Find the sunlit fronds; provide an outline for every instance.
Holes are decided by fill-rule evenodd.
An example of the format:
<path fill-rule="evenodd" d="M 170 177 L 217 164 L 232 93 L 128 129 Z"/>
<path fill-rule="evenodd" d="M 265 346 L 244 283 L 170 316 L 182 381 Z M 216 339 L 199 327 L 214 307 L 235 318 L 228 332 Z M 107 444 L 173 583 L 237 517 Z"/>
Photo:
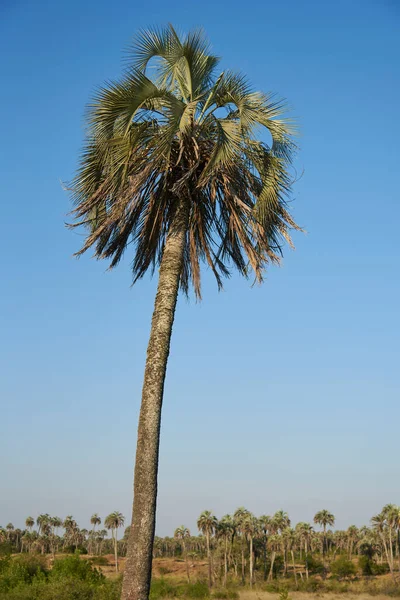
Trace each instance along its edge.
<path fill-rule="evenodd" d="M 285 103 L 274 96 L 254 91 L 245 76 L 229 72 L 217 73 L 218 58 L 211 54 L 208 42 L 200 29 L 180 37 L 172 26 L 142 31 L 135 39 L 128 53 L 129 63 L 121 80 L 108 83 L 98 90 L 87 111 L 87 138 L 77 174 L 72 184 L 75 222 L 72 226 L 87 225 L 88 233 L 80 254 L 94 246 L 96 258 L 109 258 L 111 267 L 117 265 L 129 245 L 133 253 L 132 268 L 134 281 L 156 268 L 162 256 L 166 238 L 178 201 L 184 197 L 191 206 L 180 286 L 186 293 L 192 285 L 197 296 L 201 295 L 201 264 L 206 263 L 214 274 L 219 287 L 234 267 L 245 277 L 252 271 L 259 282 L 268 264 L 279 261 L 284 243 L 291 243 L 290 231 L 298 228 L 289 212 L 287 203 L 291 190 L 290 166 L 295 148 L 293 141 L 294 127 L 285 117 Z M 262 141 L 262 129 L 267 129 L 272 139 L 272 145 Z"/>

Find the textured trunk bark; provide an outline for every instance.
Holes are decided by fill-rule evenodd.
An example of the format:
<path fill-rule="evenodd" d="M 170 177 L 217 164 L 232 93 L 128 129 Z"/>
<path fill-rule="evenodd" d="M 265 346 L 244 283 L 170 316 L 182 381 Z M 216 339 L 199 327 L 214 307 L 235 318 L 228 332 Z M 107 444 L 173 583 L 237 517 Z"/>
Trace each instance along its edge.
<path fill-rule="evenodd" d="M 178 204 L 167 238 L 159 271 L 159 280 L 152 320 L 151 330 L 147 354 L 138 431 L 134 480 L 134 496 L 131 528 L 128 542 L 127 557 L 123 581 L 122 600 L 148 600 L 151 578 L 152 555 L 155 527 L 160 428 L 164 384 L 172 330 L 182 267 L 185 238 L 189 216 L 189 204 L 182 199 Z"/>
<path fill-rule="evenodd" d="M 253 583 L 253 539 L 251 535 L 250 536 L 250 541 L 249 539 L 250 544 L 249 555 L 249 569 L 250 573 L 249 575 L 250 587 L 252 587 Z"/>
<path fill-rule="evenodd" d="M 295 563 L 294 554 L 293 550 L 291 550 L 291 554 L 292 560 L 293 569 L 295 580 L 296 590 L 297 588 L 297 575 Z"/>
<path fill-rule="evenodd" d="M 206 537 L 207 550 L 208 566 L 209 586 L 211 588 L 213 584 L 212 573 L 211 551 L 210 546 L 210 535 L 208 531 L 207 530 Z"/>
<path fill-rule="evenodd" d="M 271 561 L 270 569 L 269 573 L 268 580 L 269 581 L 273 579 L 273 570 L 276 553 L 275 551 L 272 552 Z"/>
<path fill-rule="evenodd" d="M 263 577 L 265 582 L 267 579 L 267 537 L 265 534 L 264 541 L 264 546 L 263 551 L 264 557 L 263 555 L 264 563 L 264 574 Z"/>
<path fill-rule="evenodd" d="M 188 583 L 190 583 L 190 574 L 189 567 L 187 550 L 185 541 L 183 539 L 183 547 L 185 559 Z"/>
<path fill-rule="evenodd" d="M 117 537 L 117 529 L 115 529 L 114 547 L 115 559 L 115 563 L 116 571 L 118 574 L 118 558 Z"/>
<path fill-rule="evenodd" d="M 305 565 L 306 575 L 307 581 L 309 577 L 308 564 L 308 546 L 306 542 L 305 545 Z"/>
<path fill-rule="evenodd" d="M 225 542 L 224 559 L 224 577 L 223 586 L 226 587 L 227 583 L 228 563 L 228 538 L 226 534 L 225 538 Z"/>

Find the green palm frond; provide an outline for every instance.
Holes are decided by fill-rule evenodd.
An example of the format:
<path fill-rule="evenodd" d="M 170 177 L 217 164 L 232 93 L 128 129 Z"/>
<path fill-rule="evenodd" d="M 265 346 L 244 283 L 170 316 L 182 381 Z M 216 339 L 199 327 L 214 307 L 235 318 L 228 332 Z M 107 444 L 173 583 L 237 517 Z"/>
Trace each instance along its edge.
<path fill-rule="evenodd" d="M 200 29 L 180 37 L 171 25 L 162 29 L 152 29 L 140 32 L 128 52 L 129 63 L 121 80 L 108 83 L 98 90 L 87 111 L 87 136 L 78 171 L 72 183 L 75 221 L 72 226 L 85 225 L 89 231 L 80 253 L 94 247 L 96 257 L 110 259 L 110 267 L 117 265 L 129 245 L 133 250 L 132 268 L 134 281 L 156 268 L 161 259 L 166 238 L 179 199 L 185 197 L 191 206 L 180 286 L 187 293 L 192 283 L 197 297 L 201 295 L 201 265 L 204 261 L 213 272 L 219 287 L 234 267 L 247 278 L 251 270 L 260 282 L 268 264 L 279 261 L 284 243 L 291 243 L 291 230 L 299 229 L 289 212 L 287 202 L 291 192 L 290 163 L 295 151 L 293 124 L 285 118 L 286 104 L 273 95 L 255 92 L 245 76 L 231 72 L 217 73 L 219 59 L 211 53 L 208 42 Z M 273 138 L 271 148 L 259 139 L 258 134 L 265 127 Z"/>

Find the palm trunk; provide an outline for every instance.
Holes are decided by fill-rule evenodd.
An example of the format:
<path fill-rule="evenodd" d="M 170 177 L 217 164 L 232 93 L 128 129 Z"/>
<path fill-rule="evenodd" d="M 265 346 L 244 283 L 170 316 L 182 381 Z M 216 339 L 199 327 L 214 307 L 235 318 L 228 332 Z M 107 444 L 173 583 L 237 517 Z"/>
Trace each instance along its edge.
<path fill-rule="evenodd" d="M 267 536 L 265 536 L 264 539 L 264 553 L 263 551 L 264 557 L 263 556 L 264 561 L 264 581 L 268 580 L 267 579 Z"/>
<path fill-rule="evenodd" d="M 244 556 L 243 539 L 242 541 L 241 558 L 241 562 L 242 580 L 242 585 L 246 584 L 245 583 L 245 561 Z"/>
<path fill-rule="evenodd" d="M 150 337 L 148 346 L 138 430 L 135 471 L 134 476 L 134 496 L 131 527 L 127 550 L 127 557 L 122 590 L 122 600 L 148 600 L 151 578 L 152 557 L 155 528 L 161 413 L 165 378 L 173 324 L 182 266 L 186 232 L 189 216 L 189 204 L 185 201 L 180 201 L 175 212 L 166 241 L 159 271 L 159 280 L 152 320 Z"/>
<path fill-rule="evenodd" d="M 183 548 L 185 560 L 186 566 L 187 575 L 188 583 L 190 583 L 190 574 L 189 567 L 187 550 L 185 541 L 183 539 Z"/>
<path fill-rule="evenodd" d="M 223 586 L 226 587 L 227 583 L 228 563 L 228 537 L 226 534 L 225 539 L 224 559 L 224 577 Z"/>
<path fill-rule="evenodd" d="M 118 574 L 118 558 L 117 535 L 117 529 L 115 529 L 114 544 L 115 563 L 116 571 Z"/>
<path fill-rule="evenodd" d="M 250 536 L 250 542 L 249 555 L 250 553 L 249 560 L 249 569 L 250 573 L 249 575 L 250 583 L 250 587 L 252 587 L 253 583 L 253 539 L 251 535 Z"/>
<path fill-rule="evenodd" d="M 209 588 L 210 587 L 211 588 L 213 583 L 212 576 L 212 565 L 211 560 L 210 539 L 210 535 L 208 530 L 206 533 L 207 552 L 208 564 Z"/>
<path fill-rule="evenodd" d="M 295 564 L 294 554 L 293 550 L 291 550 L 291 554 L 292 560 L 293 569 L 295 580 L 296 590 L 297 588 L 297 574 Z"/>
<path fill-rule="evenodd" d="M 276 553 L 275 551 L 272 552 L 271 561 L 270 569 L 269 573 L 268 580 L 272 580 L 273 578 L 273 570 Z"/>
<path fill-rule="evenodd" d="M 306 541 L 305 543 L 305 565 L 306 577 L 307 581 L 309 577 L 308 564 L 308 545 Z"/>

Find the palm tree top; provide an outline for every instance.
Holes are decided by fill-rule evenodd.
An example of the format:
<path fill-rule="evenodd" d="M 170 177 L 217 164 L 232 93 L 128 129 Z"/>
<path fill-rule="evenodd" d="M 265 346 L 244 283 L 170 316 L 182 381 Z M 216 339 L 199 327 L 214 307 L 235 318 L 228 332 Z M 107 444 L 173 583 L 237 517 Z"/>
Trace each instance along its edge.
<path fill-rule="evenodd" d="M 107 516 L 104 521 L 104 525 L 105 525 L 107 529 L 116 529 L 123 526 L 125 521 L 125 519 L 121 512 L 115 511 L 114 511 Z"/>
<path fill-rule="evenodd" d="M 177 528 L 176 529 L 174 533 L 174 537 L 182 539 L 185 538 L 190 537 L 190 530 L 186 527 L 183 525 L 182 525 Z"/>
<path fill-rule="evenodd" d="M 204 534 L 208 532 L 209 533 L 213 533 L 217 527 L 218 521 L 214 514 L 213 516 L 212 511 L 206 510 L 202 512 L 197 521 L 197 525 L 200 532 Z"/>
<path fill-rule="evenodd" d="M 328 525 L 333 526 L 335 523 L 335 518 L 333 514 L 327 510 L 325 509 L 324 509 L 317 512 L 314 517 L 314 523 L 319 524 L 325 527 Z"/>
<path fill-rule="evenodd" d="M 179 202 L 189 205 L 188 228 L 180 284 L 186 293 L 192 283 L 196 295 L 200 296 L 200 265 L 204 261 L 213 272 L 219 287 L 234 267 L 247 278 L 251 269 L 257 281 L 261 281 L 266 267 L 272 263 L 279 263 L 284 243 L 292 244 L 290 234 L 291 229 L 299 229 L 289 212 L 287 203 L 291 188 L 290 166 L 295 146 L 293 142 L 294 125 L 284 117 L 286 104 L 271 94 L 254 91 L 245 77 L 230 71 L 217 71 L 219 59 L 213 55 L 202 31 L 196 30 L 181 38 L 171 26 L 142 31 L 131 47 L 125 72 L 121 79 L 107 84 L 98 91 L 89 107 L 87 119 L 87 136 L 78 171 L 71 187 L 74 210 L 74 227 L 84 225 L 89 231 L 79 255 L 93 246 L 96 258 L 110 259 L 110 268 L 116 266 L 129 244 L 133 254 L 132 270 L 134 282 L 149 270 L 153 272 L 160 262 L 166 238 Z M 259 137 L 259 129 L 268 130 L 273 142 L 269 145 Z"/>

